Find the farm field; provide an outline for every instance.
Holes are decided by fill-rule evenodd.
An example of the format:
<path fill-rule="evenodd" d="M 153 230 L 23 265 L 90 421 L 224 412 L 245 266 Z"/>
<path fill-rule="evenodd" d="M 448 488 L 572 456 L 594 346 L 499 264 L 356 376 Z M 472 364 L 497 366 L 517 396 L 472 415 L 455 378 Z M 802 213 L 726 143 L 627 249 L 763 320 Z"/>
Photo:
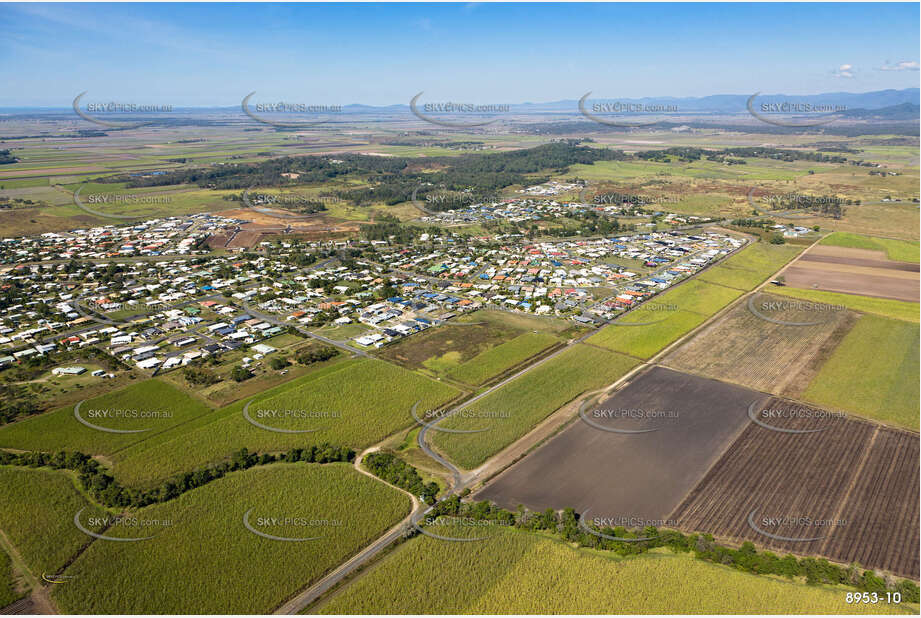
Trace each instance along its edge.
<path fill-rule="evenodd" d="M 815 289 L 916 302 L 921 294 L 918 265 L 881 259 L 881 252 L 866 249 L 824 245 L 817 245 L 807 251 L 800 260 L 788 267 L 783 273 L 786 283 L 794 287 Z"/>
<path fill-rule="evenodd" d="M 480 542 L 447 542 L 421 535 L 403 544 L 351 583 L 311 610 L 319 614 L 422 614 L 434 612 L 450 614 L 504 613 L 519 614 L 592 614 L 616 612 L 642 614 L 707 613 L 799 613 L 834 614 L 872 611 L 858 605 L 844 603 L 844 587 L 810 586 L 773 577 L 759 576 L 700 561 L 688 555 L 655 551 L 645 555 L 619 558 L 605 552 L 574 548 L 562 542 L 520 530 L 503 530 L 499 536 Z M 912 613 L 912 607 L 877 606 L 872 612 Z M 412 594 L 407 594 L 407 587 L 418 581 L 429 581 L 432 585 L 414 586 Z"/>
<path fill-rule="evenodd" d="M 255 452 L 279 451 L 327 442 L 360 450 L 413 423 L 410 410 L 419 399 L 426 408 L 435 408 L 454 398 L 459 392 L 454 388 L 388 363 L 376 360 L 356 360 L 337 364 L 322 372 L 313 373 L 201 417 L 199 421 L 120 452 L 114 459 L 116 475 L 127 484 L 149 483 L 226 457 L 243 447 Z M 310 433 L 285 433 L 259 427 L 244 419 L 243 410 L 247 405 L 250 418 L 270 428 Z"/>
<path fill-rule="evenodd" d="M 447 375 L 451 378 L 470 385 L 479 385 L 521 363 L 560 341 L 557 337 L 544 333 L 527 332 L 480 354 L 450 370 Z"/>
<path fill-rule="evenodd" d="M 812 311 L 810 305 L 767 294 L 755 294 L 745 303 L 741 303 L 665 358 L 662 364 L 679 370 L 737 383 L 760 391 L 799 397 L 824 361 L 858 319 L 857 315 L 844 310 Z"/>
<path fill-rule="evenodd" d="M 695 312 L 678 309 L 680 310 L 666 312 L 666 317 L 661 321 L 649 324 L 645 323 L 649 316 L 647 312 L 632 312 L 617 322 L 609 325 L 588 339 L 588 343 L 642 359 L 649 359 L 664 348 L 704 322 L 709 317 Z M 637 326 L 629 326 L 634 322 L 638 322 Z M 666 300 L 663 295 L 662 302 Z"/>
<path fill-rule="evenodd" d="M 697 277 L 701 280 L 712 283 L 723 285 L 745 291 L 755 288 L 804 250 L 802 246 L 785 244 L 781 245 L 773 245 L 762 241 L 749 246 L 735 255 L 731 256 L 724 262 L 706 270 Z"/>
<path fill-rule="evenodd" d="M 513 511 L 520 503 L 533 510 L 573 508 L 581 514 L 591 510 L 593 517 L 636 518 L 647 521 L 662 521 L 698 481 L 723 450 L 748 421 L 745 411 L 752 402 L 766 397 L 751 390 L 655 366 L 632 380 L 627 386 L 601 401 L 595 401 L 584 408 L 585 418 L 577 418 L 561 433 L 489 482 L 475 497 L 490 500 Z"/>
<path fill-rule="evenodd" d="M 844 232 L 834 232 L 821 240 L 820 245 L 844 247 L 885 252 L 887 260 L 917 263 L 921 260 L 920 248 L 919 242 L 882 238 L 876 238 L 868 236 Z"/>
<path fill-rule="evenodd" d="M 919 427 L 919 392 L 917 386 L 919 367 L 919 325 L 867 314 L 861 317 L 841 342 L 805 389 L 802 398 L 820 405 L 843 409 L 887 423 L 917 431 Z"/>
<path fill-rule="evenodd" d="M 87 528 L 96 532 L 101 531 L 102 525 L 94 525 L 87 520 L 92 517 L 105 517 L 105 511 L 93 505 L 77 490 L 73 478 L 67 473 L 44 468 L 38 469 L 0 466 L 0 529 L 20 555 L 35 578 L 40 579 L 43 573 L 50 575 L 56 574 L 92 539 L 77 529 L 73 524 L 74 516 L 82 509 L 86 509 L 80 519 Z"/>
<path fill-rule="evenodd" d="M 542 420 L 583 392 L 605 386 L 615 381 L 638 363 L 634 359 L 612 352 L 583 344 L 577 344 L 465 408 L 466 417 L 456 416 L 447 419 L 438 426 L 453 429 L 478 429 L 489 427 L 488 431 L 469 434 L 461 434 L 433 431 L 432 442 L 454 462 L 463 468 L 474 468 L 525 434 Z"/>
<path fill-rule="evenodd" d="M 908 322 L 919 323 L 919 303 L 839 293 L 810 289 L 793 288 L 784 286 L 771 289 L 771 294 L 779 295 L 832 305 L 842 305 L 851 310 L 863 313 L 869 313 L 885 317 L 890 317 Z"/>
<path fill-rule="evenodd" d="M 588 339 L 590 343 L 643 359 L 651 358 L 668 345 L 692 330 L 744 293 L 733 288 L 702 281 L 698 276 L 656 296 L 648 302 L 668 310 L 653 311 L 645 309 L 641 306 L 600 331 Z"/>
<path fill-rule="evenodd" d="M 773 398 L 756 413 L 769 426 L 812 433 L 788 433 L 751 423 L 670 517 L 683 530 L 707 532 L 736 544 L 746 540 L 772 550 L 808 555 L 817 554 L 842 563 L 858 557 L 861 565 L 917 579 L 919 572 L 918 553 L 918 436 L 843 416 L 825 415 L 824 411 Z"/>
<path fill-rule="evenodd" d="M 0 610 L 17 600 L 22 598 L 23 594 L 18 591 L 15 575 L 11 558 L 0 548 Z"/>
<path fill-rule="evenodd" d="M 297 464 L 266 465 L 235 473 L 184 494 L 173 501 L 137 510 L 139 520 L 160 522 L 160 531 L 148 540 L 130 543 L 96 540 L 65 572 L 76 577 L 65 586 L 54 587 L 52 596 L 62 610 L 69 613 L 213 613 L 269 613 L 282 602 L 391 527 L 410 512 L 410 499 L 404 494 L 355 471 L 349 464 Z M 316 540 L 289 542 L 261 537 L 244 526 L 244 517 L 250 510 L 249 525 L 258 532 L 278 537 Z M 131 536 L 125 526 L 107 531 L 108 536 Z"/>
<path fill-rule="evenodd" d="M 0 427 L 0 447 L 42 451 L 75 450 L 94 455 L 101 454 L 110 455 L 124 448 L 180 426 L 204 415 L 211 410 L 207 406 L 167 382 L 157 379 L 148 379 L 84 402 L 79 407 L 80 417 L 89 423 L 100 427 L 133 433 L 113 433 L 87 426 L 75 418 L 75 406 L 69 406 Z"/>

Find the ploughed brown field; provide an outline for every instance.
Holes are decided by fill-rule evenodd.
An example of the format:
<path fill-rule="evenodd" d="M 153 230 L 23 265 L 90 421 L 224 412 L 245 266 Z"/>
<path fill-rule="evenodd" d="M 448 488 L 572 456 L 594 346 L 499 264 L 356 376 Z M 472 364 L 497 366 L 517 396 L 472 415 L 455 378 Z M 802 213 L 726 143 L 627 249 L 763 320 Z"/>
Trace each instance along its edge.
<path fill-rule="evenodd" d="M 747 411 L 749 404 L 766 400 L 768 396 L 745 388 L 654 366 L 607 399 L 584 407 L 590 422 L 605 428 L 626 431 L 647 431 L 643 433 L 618 433 L 598 428 L 579 418 L 545 445 L 502 473 L 476 494 L 476 499 L 487 499 L 512 510 L 521 504 L 533 509 L 573 507 L 579 513 L 589 512 L 591 518 L 626 518 L 651 522 L 661 522 L 694 486 L 749 421 Z"/>
<path fill-rule="evenodd" d="M 888 260 L 882 252 L 834 246 L 815 245 L 783 272 L 786 284 L 793 287 L 814 289 L 917 302 L 921 291 L 921 279 L 919 275 L 919 265 Z"/>
<path fill-rule="evenodd" d="M 825 415 L 826 411 L 776 398 L 754 409 L 755 418 L 774 429 L 752 422 L 669 517 L 681 530 L 706 532 L 734 544 L 749 541 L 773 551 L 822 556 L 839 563 L 856 562 L 865 567 L 880 569 L 917 580 L 919 576 L 919 442 L 918 435 L 851 418 Z M 790 429 L 810 433 L 789 433 Z"/>
<path fill-rule="evenodd" d="M 758 390 L 791 397 L 799 397 L 857 319 L 857 314 L 837 307 L 823 305 L 821 310 L 814 309 L 818 304 L 758 292 L 738 305 L 669 355 L 662 363 L 666 366 L 740 384 Z"/>

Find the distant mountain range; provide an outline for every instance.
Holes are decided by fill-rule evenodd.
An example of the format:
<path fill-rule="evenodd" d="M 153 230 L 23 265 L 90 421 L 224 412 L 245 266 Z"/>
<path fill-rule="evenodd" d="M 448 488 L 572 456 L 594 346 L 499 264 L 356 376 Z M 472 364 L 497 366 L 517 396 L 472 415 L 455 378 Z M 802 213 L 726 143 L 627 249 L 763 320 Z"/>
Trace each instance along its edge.
<path fill-rule="evenodd" d="M 921 95 L 920 88 L 892 89 L 860 93 L 836 92 L 811 95 L 759 94 L 754 104 L 779 103 L 826 105 L 847 109 L 843 113 L 854 118 L 885 117 L 889 119 L 917 119 Z M 622 103 L 647 106 L 670 106 L 677 109 L 676 113 L 711 114 L 746 113 L 746 104 L 754 93 L 746 94 L 713 95 L 702 97 L 676 97 L 610 98 L 611 88 L 595 91 L 586 101 L 586 107 L 590 112 L 592 104 L 605 103 Z M 441 103 L 508 104 L 511 114 L 543 114 L 578 113 L 579 98 L 540 103 L 511 103 L 507 101 L 485 101 L 478 98 L 469 100 L 462 97 L 444 99 L 428 93 L 420 97 L 418 104 L 420 110 L 425 103 Z M 357 104 L 343 105 L 342 113 L 375 114 L 409 113 L 409 100 L 405 103 L 380 106 Z M 59 113 L 70 108 L 65 105 L 52 107 L 0 107 L 0 113 L 13 114 L 42 112 Z M 196 107 L 174 106 L 173 111 L 182 113 L 235 112 L 240 110 L 239 104 L 232 106 Z M 334 104 L 336 97 L 325 94 L 314 100 L 301 101 L 308 104 Z"/>

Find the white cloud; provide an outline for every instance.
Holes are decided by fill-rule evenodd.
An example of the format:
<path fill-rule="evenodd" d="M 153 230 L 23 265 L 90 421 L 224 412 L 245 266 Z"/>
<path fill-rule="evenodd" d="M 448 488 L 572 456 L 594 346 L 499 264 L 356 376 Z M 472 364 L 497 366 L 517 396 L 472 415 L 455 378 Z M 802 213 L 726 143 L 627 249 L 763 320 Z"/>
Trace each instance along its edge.
<path fill-rule="evenodd" d="M 833 76 L 841 78 L 854 78 L 854 70 L 853 65 L 849 64 L 842 64 L 839 68 L 832 72 Z"/>
<path fill-rule="evenodd" d="M 893 64 L 887 61 L 884 65 L 878 68 L 878 70 L 885 71 L 919 71 L 921 68 L 921 64 L 914 61 L 903 61 Z"/>

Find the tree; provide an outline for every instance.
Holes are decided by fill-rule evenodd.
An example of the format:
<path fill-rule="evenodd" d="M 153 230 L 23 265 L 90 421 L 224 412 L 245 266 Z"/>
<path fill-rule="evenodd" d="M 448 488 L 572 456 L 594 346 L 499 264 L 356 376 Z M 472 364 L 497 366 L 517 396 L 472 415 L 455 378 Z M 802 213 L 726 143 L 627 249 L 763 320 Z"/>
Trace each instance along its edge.
<path fill-rule="evenodd" d="M 288 366 L 288 360 L 284 357 L 275 357 L 270 360 L 270 365 L 273 370 L 282 370 Z"/>
<path fill-rule="evenodd" d="M 254 375 L 248 368 L 241 366 L 236 366 L 232 371 L 231 378 L 238 383 L 246 380 L 250 378 Z"/>

